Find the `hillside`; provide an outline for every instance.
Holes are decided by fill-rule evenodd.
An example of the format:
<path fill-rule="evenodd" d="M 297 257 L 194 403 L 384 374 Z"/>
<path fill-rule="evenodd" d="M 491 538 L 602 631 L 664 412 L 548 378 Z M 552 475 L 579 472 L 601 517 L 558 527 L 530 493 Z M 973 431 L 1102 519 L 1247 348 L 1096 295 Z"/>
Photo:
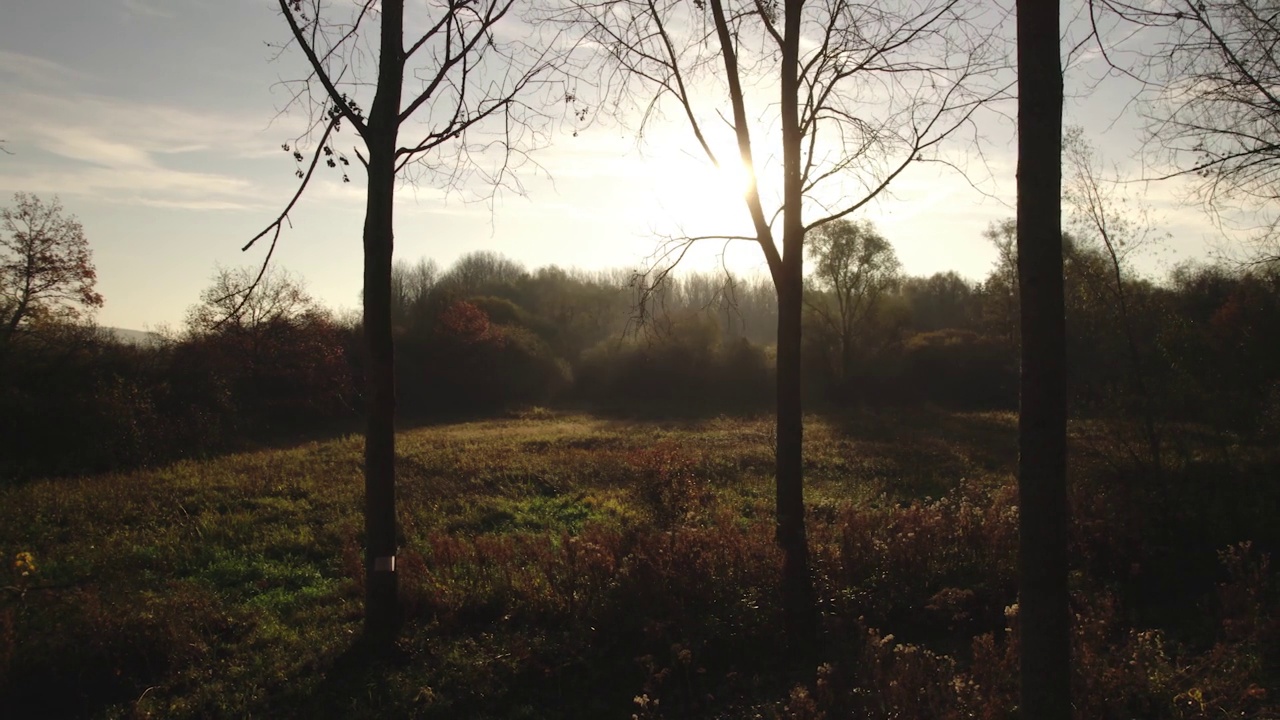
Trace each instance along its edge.
<path fill-rule="evenodd" d="M 154 332 L 112 327 L 99 328 L 116 342 L 141 347 L 154 347 L 164 341 L 161 335 Z"/>

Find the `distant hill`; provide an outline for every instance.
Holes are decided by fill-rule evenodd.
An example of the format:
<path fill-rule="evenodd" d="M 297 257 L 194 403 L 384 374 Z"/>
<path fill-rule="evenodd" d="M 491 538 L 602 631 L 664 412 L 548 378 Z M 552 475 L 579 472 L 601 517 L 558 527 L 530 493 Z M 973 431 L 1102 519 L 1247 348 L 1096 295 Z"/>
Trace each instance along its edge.
<path fill-rule="evenodd" d="M 148 347 L 157 346 L 163 342 L 162 336 L 153 332 L 111 327 L 102 327 L 101 330 L 116 341 L 125 344 Z"/>

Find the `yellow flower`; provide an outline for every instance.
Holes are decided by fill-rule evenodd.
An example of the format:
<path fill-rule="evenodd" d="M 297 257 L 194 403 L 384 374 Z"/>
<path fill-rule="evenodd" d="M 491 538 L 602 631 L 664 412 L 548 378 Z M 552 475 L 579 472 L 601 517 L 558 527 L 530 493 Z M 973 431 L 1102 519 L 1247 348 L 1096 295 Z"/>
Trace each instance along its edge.
<path fill-rule="evenodd" d="M 32 573 L 36 572 L 37 568 L 34 560 L 34 556 L 29 552 L 20 552 L 16 554 L 13 566 L 16 571 L 20 572 L 23 577 L 28 576 Z"/>

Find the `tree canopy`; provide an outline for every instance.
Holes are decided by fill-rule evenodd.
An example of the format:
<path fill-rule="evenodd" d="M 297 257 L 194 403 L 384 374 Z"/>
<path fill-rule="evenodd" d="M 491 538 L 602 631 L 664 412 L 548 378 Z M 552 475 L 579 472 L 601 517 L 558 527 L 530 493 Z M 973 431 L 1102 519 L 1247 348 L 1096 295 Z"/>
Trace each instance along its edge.
<path fill-rule="evenodd" d="M 20 192 L 14 195 L 14 206 L 0 210 L 0 343 L 7 343 L 23 327 L 46 321 L 76 321 L 103 304 L 103 297 L 95 290 L 97 277 L 87 237 L 81 224 L 73 215 L 67 215 L 58 199 L 46 202 L 35 195 Z"/>

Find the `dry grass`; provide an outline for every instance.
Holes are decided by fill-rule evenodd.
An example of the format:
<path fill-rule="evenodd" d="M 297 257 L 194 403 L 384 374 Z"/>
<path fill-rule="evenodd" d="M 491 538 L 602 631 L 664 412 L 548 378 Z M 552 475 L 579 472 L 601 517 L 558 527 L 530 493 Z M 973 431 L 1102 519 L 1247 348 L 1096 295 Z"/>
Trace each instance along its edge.
<path fill-rule="evenodd" d="M 771 425 L 763 420 L 624 422 L 539 411 L 517 418 L 423 428 L 402 433 L 399 444 L 403 587 L 408 616 L 398 659 L 367 666 L 354 650 L 360 615 L 360 442 L 350 438 L 129 474 L 51 480 L 0 489 L 0 555 L 0 706 L 23 716 L 120 717 L 741 717 L 1014 718 L 1017 623 L 1014 566 L 1017 515 L 1012 480 L 1015 422 L 1011 415 L 914 412 L 809 419 L 805 457 L 814 561 L 823 615 L 823 644 L 812 667 L 789 665 L 776 600 L 779 559 L 772 543 Z M 1241 449 L 1247 464 L 1231 468 L 1188 459 L 1153 488 L 1128 475 L 1096 442 L 1080 434 L 1073 473 L 1077 693 L 1080 717 L 1275 717 L 1279 636 L 1275 574 L 1263 554 L 1277 538 L 1255 506 L 1275 502 L 1273 453 Z M 1170 604 L 1151 601 L 1178 566 L 1158 559 L 1173 549 L 1201 581 Z M 1235 493 L 1205 493 L 1209 481 L 1232 483 Z"/>

